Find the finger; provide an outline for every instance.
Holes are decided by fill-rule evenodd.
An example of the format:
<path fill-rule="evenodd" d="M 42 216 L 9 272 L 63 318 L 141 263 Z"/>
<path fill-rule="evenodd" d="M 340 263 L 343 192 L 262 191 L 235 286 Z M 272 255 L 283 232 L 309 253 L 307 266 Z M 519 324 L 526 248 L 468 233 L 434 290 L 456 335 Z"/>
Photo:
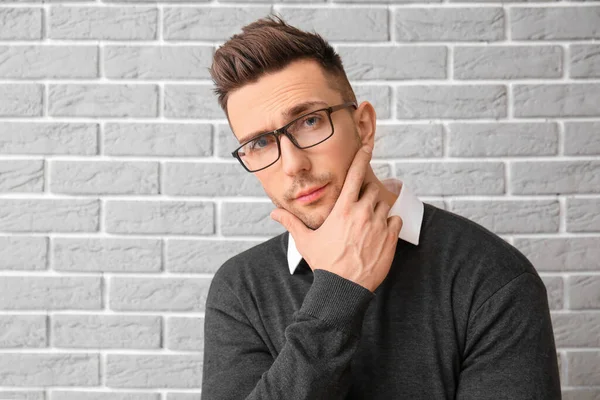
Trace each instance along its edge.
<path fill-rule="evenodd" d="M 305 226 L 303 222 L 294 215 L 286 210 L 279 208 L 275 208 L 270 214 L 271 218 L 283 225 L 286 230 L 291 234 L 297 244 L 298 243 L 303 242 L 312 231 Z"/>
<path fill-rule="evenodd" d="M 361 189 L 372 154 L 372 147 L 366 145 L 357 151 L 353 161 L 347 172 L 344 184 L 340 193 L 338 201 L 339 202 L 344 205 L 357 201 L 359 197 L 359 193 Z"/>
<path fill-rule="evenodd" d="M 366 185 L 364 190 L 361 196 L 358 201 L 360 203 L 365 205 L 371 210 L 373 210 L 377 202 L 379 194 L 380 188 L 373 182 L 371 182 Z"/>
<path fill-rule="evenodd" d="M 396 215 L 395 215 L 388 217 L 387 222 L 388 220 L 388 228 L 390 231 L 392 235 L 393 233 L 392 237 L 398 237 L 398 234 L 399 235 L 403 225 L 403 221 L 400 216 Z"/>
<path fill-rule="evenodd" d="M 390 208 L 392 207 L 386 202 L 382 200 L 379 200 L 375 206 L 374 212 L 377 217 L 387 220 Z"/>

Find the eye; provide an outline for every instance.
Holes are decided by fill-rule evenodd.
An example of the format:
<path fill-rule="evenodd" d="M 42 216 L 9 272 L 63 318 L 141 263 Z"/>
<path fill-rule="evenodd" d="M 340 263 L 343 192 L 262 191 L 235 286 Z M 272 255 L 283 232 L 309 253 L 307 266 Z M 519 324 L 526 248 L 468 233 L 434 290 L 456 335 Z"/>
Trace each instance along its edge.
<path fill-rule="evenodd" d="M 318 126 L 321 121 L 321 117 L 319 115 L 315 114 L 307 116 L 304 120 L 304 124 L 308 127 L 313 127 Z"/>
<path fill-rule="evenodd" d="M 252 141 L 248 144 L 250 150 L 260 150 L 274 143 L 274 137 L 270 135 L 266 135 L 258 138 Z"/>

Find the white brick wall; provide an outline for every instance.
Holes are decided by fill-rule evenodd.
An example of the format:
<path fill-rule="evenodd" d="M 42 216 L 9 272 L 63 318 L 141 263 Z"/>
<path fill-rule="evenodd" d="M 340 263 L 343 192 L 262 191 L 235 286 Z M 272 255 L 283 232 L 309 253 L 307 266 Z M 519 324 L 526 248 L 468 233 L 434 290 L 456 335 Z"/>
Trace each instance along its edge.
<path fill-rule="evenodd" d="M 395 176 L 405 180 L 425 200 L 468 217 L 497 232 L 531 258 L 548 288 L 565 399 L 600 399 L 600 44 L 600 2 L 449 0 L 246 1 L 42 0 L 0 0 L 0 398 L 39 400 L 199 400 L 203 338 L 203 307 L 212 274 L 228 257 L 283 231 L 268 215 L 272 207 L 258 182 L 228 155 L 235 142 L 212 93 L 207 69 L 215 48 L 244 25 L 274 10 L 302 28 L 315 29 L 332 42 L 342 55 L 359 100 L 370 100 L 378 110 L 379 124 L 373 165 L 380 178 Z"/>

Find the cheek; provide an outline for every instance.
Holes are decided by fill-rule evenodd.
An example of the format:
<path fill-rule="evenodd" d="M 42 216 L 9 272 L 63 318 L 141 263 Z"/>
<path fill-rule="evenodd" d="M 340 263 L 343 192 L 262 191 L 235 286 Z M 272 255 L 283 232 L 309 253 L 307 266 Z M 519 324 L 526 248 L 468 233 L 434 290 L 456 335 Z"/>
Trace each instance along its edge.
<path fill-rule="evenodd" d="M 260 171 L 255 174 L 256 178 L 258 179 L 268 197 L 270 198 L 275 205 L 279 207 L 282 206 L 285 188 L 282 184 L 276 183 L 282 181 L 277 179 L 270 171 Z"/>

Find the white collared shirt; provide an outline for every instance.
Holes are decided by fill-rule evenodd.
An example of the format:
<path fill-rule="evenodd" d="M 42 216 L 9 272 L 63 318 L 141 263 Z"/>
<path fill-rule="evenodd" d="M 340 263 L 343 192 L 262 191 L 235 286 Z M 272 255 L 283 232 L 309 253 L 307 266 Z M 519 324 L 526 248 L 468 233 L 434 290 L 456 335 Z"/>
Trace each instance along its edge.
<path fill-rule="evenodd" d="M 415 245 L 419 245 L 419 240 L 424 211 L 424 204 L 406 187 L 404 187 L 403 182 L 394 178 L 382 180 L 382 182 L 386 188 L 398 196 L 387 216 L 397 215 L 401 217 L 403 221 L 403 225 L 399 234 L 399 238 Z M 291 234 L 288 234 L 288 245 L 287 258 L 290 272 L 292 275 L 303 258 L 295 246 L 295 242 Z"/>

